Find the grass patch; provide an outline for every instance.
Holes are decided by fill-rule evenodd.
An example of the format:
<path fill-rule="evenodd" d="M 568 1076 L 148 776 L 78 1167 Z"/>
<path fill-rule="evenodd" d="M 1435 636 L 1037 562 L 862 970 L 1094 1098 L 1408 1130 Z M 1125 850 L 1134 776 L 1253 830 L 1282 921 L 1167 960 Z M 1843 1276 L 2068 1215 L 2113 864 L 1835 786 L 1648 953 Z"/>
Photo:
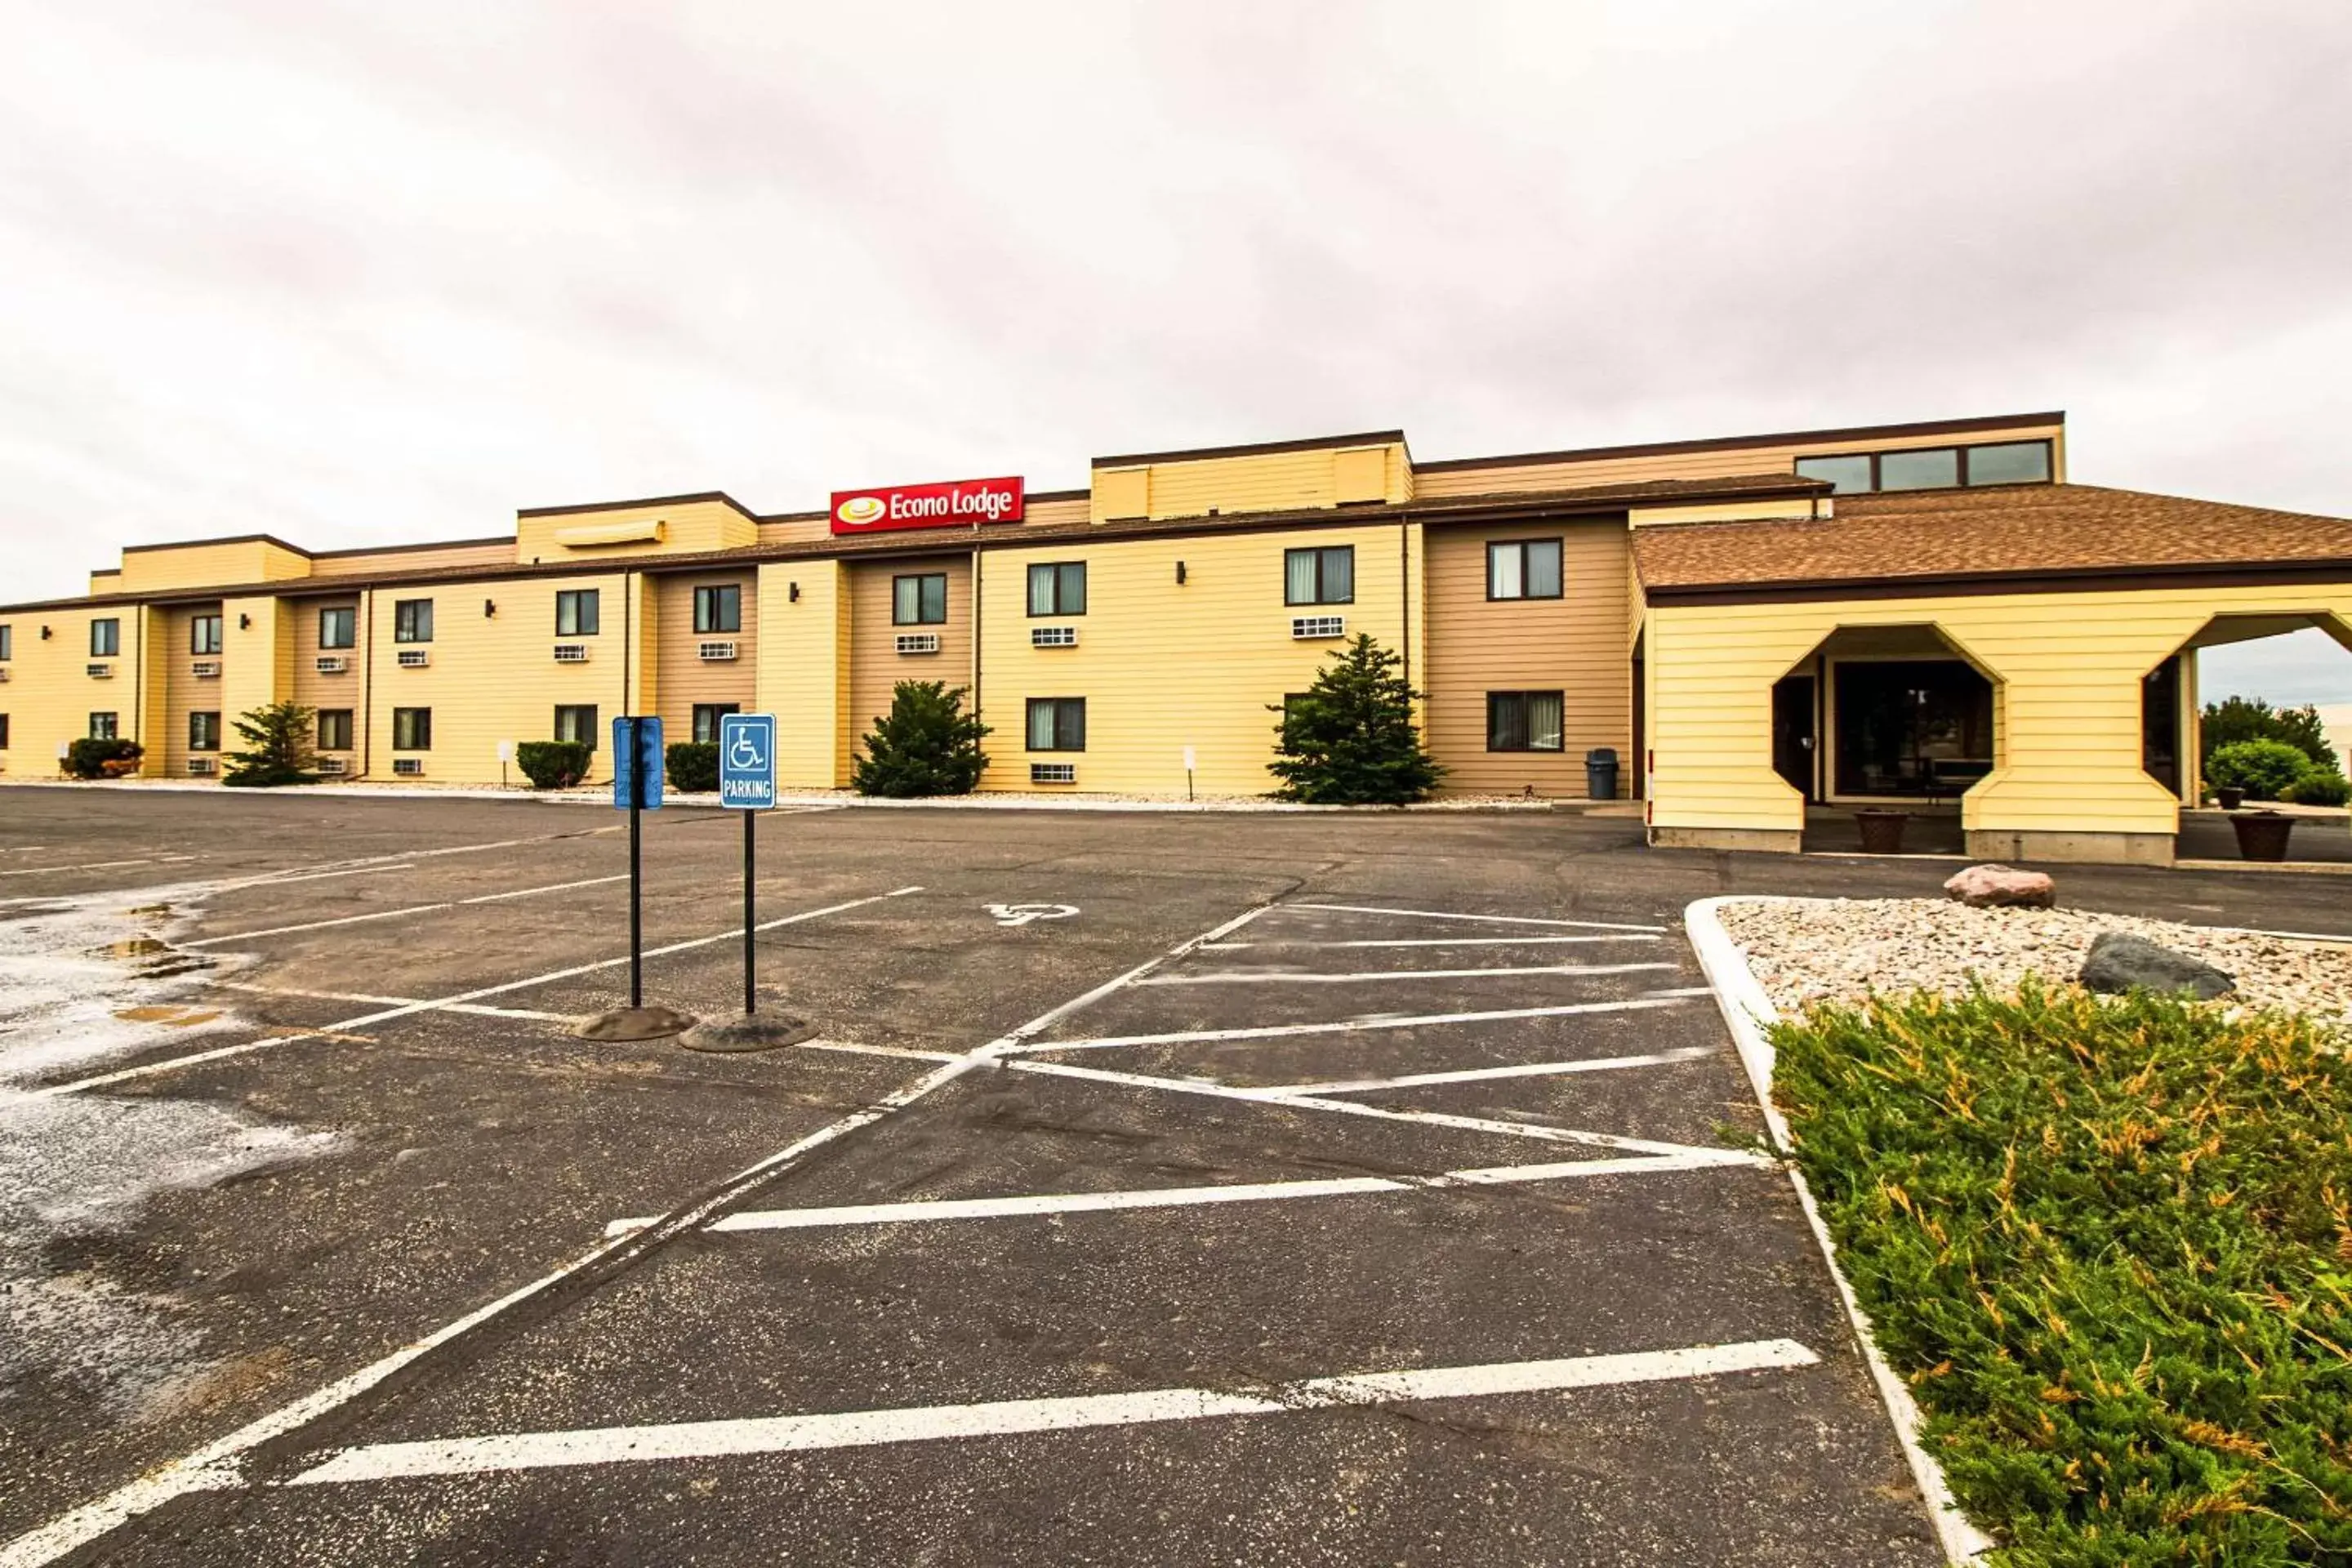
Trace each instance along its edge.
<path fill-rule="evenodd" d="M 1927 1412 L 1926 1437 L 1969 1516 L 2007 1542 L 1991 1560 L 2011 1568 L 2352 1563 L 2352 1069 L 2327 1034 L 2283 1016 L 2227 1018 L 2217 1009 L 2144 994 L 2116 1001 L 2028 986 L 2019 997 L 1881 999 L 1862 1009 L 1823 1008 L 1776 1029 L 1776 1097 L 1788 1114 L 1801 1161 L 1885 1355 Z"/>

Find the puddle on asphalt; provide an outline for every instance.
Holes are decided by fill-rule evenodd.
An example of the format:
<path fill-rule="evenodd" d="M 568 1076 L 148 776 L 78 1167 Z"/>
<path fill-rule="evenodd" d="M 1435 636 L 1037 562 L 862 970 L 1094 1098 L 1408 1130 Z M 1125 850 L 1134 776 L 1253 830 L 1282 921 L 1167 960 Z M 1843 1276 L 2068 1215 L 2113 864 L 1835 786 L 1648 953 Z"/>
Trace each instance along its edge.
<path fill-rule="evenodd" d="M 128 1022 L 162 1024 L 176 1027 L 186 1027 L 214 1021 L 221 1016 L 219 1010 L 207 1010 L 165 1005 L 142 1005 L 114 1010 L 112 1015 L 115 1018 Z"/>
<path fill-rule="evenodd" d="M 94 955 L 117 959 L 142 958 L 170 951 L 169 944 L 159 939 L 142 936 L 118 941 L 94 950 Z"/>

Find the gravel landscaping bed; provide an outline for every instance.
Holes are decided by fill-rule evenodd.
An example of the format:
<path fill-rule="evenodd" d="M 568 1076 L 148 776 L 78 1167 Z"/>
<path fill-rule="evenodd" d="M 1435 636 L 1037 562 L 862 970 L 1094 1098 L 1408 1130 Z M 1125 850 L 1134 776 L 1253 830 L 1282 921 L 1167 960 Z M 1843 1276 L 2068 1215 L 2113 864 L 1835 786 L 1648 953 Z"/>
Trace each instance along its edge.
<path fill-rule="evenodd" d="M 2339 1027 L 2352 1027 L 2352 944 L 2301 942 L 2134 917 L 2064 910 L 1973 909 L 1944 900 L 1794 900 L 1724 906 L 1718 916 L 1775 1005 L 1792 1017 L 1812 1005 L 1924 990 L 1951 995 L 1965 994 L 1974 981 L 1997 994 L 2013 995 L 2021 976 L 2032 972 L 2051 986 L 2073 984 L 2095 937 L 2108 931 L 2133 933 L 2212 964 L 2236 978 L 2235 1004 L 2289 1010 Z"/>

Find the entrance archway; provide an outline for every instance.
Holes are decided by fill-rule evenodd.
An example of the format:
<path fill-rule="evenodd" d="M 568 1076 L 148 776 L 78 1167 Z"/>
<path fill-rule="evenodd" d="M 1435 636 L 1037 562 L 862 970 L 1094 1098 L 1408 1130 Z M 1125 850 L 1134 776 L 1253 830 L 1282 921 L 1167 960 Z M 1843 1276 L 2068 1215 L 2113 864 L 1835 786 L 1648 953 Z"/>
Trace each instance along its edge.
<path fill-rule="evenodd" d="M 2352 623 L 2328 610 L 2304 613 L 2216 615 L 2144 682 L 2142 768 L 2182 800 L 2176 855 L 2188 859 L 2235 859 L 2239 854 L 2233 829 L 2215 803 L 2206 767 L 2218 746 L 2265 731 L 2314 753 L 2317 767 L 2330 755 L 2337 773 L 2352 773 Z M 2352 862 L 2352 826 L 2344 815 L 2310 803 L 2247 801 L 2245 805 L 2283 810 L 2299 818 L 2287 850 L 2293 859 Z M 2297 718 L 2280 723 L 2288 710 L 2315 710 L 2316 727 Z M 2163 688 L 2174 687 L 2168 713 Z M 2258 647 L 2271 658 L 2246 658 Z"/>

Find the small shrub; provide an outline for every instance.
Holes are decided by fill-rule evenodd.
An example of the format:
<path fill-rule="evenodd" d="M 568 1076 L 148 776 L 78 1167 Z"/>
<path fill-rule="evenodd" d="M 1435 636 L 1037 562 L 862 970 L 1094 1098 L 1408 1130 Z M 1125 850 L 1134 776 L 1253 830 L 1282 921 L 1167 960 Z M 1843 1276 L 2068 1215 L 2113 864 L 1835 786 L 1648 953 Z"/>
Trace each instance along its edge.
<path fill-rule="evenodd" d="M 516 749 L 516 763 L 536 789 L 562 789 L 575 787 L 586 775 L 593 759 L 593 751 L 586 742 L 548 741 L 520 742 Z"/>
<path fill-rule="evenodd" d="M 2335 754 L 2315 706 L 2275 710 L 2264 700 L 2233 696 L 2219 703 L 2205 706 L 2200 741 L 2207 763 L 2220 749 L 2248 741 L 2275 741 L 2294 746 L 2315 764 L 2335 772 Z"/>
<path fill-rule="evenodd" d="M 2340 773 L 2313 769 L 2281 792 L 2280 799 L 2295 804 L 2324 806 L 2343 806 L 2352 803 L 2352 782 Z"/>
<path fill-rule="evenodd" d="M 1402 805 L 1425 798 L 1444 773 L 1426 752 L 1412 718 L 1412 703 L 1418 696 L 1401 673 L 1402 658 L 1361 633 L 1318 671 L 1310 689 L 1293 702 L 1271 709 L 1279 714 L 1277 757 L 1267 766 L 1284 783 L 1274 792 L 1278 798 L 1310 804 Z"/>
<path fill-rule="evenodd" d="M 289 700 L 262 706 L 247 711 L 234 721 L 234 727 L 250 749 L 227 754 L 222 783 L 232 787 L 273 787 L 319 783 L 316 752 L 311 743 L 316 710 Z"/>
<path fill-rule="evenodd" d="M 2251 799 L 2275 800 L 2314 767 L 2309 758 L 2299 748 L 2280 741 L 2256 740 L 2237 742 L 2216 749 L 2206 764 L 2207 782 L 2215 788 L 2232 787 L 2242 788 Z"/>
<path fill-rule="evenodd" d="M 853 771 L 853 787 L 865 795 L 903 798 L 971 793 L 988 763 L 980 742 L 992 729 L 961 710 L 965 689 L 950 689 L 942 682 L 902 681 L 896 686 L 890 712 L 875 720 L 873 731 L 865 737 Z"/>
<path fill-rule="evenodd" d="M 130 740 L 84 738 L 70 742 L 64 766 L 73 777 L 88 780 L 121 777 L 136 772 L 143 757 L 143 747 Z"/>
<path fill-rule="evenodd" d="M 673 742 L 665 749 L 667 787 L 682 792 L 694 793 L 714 792 L 719 788 L 719 750 L 716 742 Z"/>

